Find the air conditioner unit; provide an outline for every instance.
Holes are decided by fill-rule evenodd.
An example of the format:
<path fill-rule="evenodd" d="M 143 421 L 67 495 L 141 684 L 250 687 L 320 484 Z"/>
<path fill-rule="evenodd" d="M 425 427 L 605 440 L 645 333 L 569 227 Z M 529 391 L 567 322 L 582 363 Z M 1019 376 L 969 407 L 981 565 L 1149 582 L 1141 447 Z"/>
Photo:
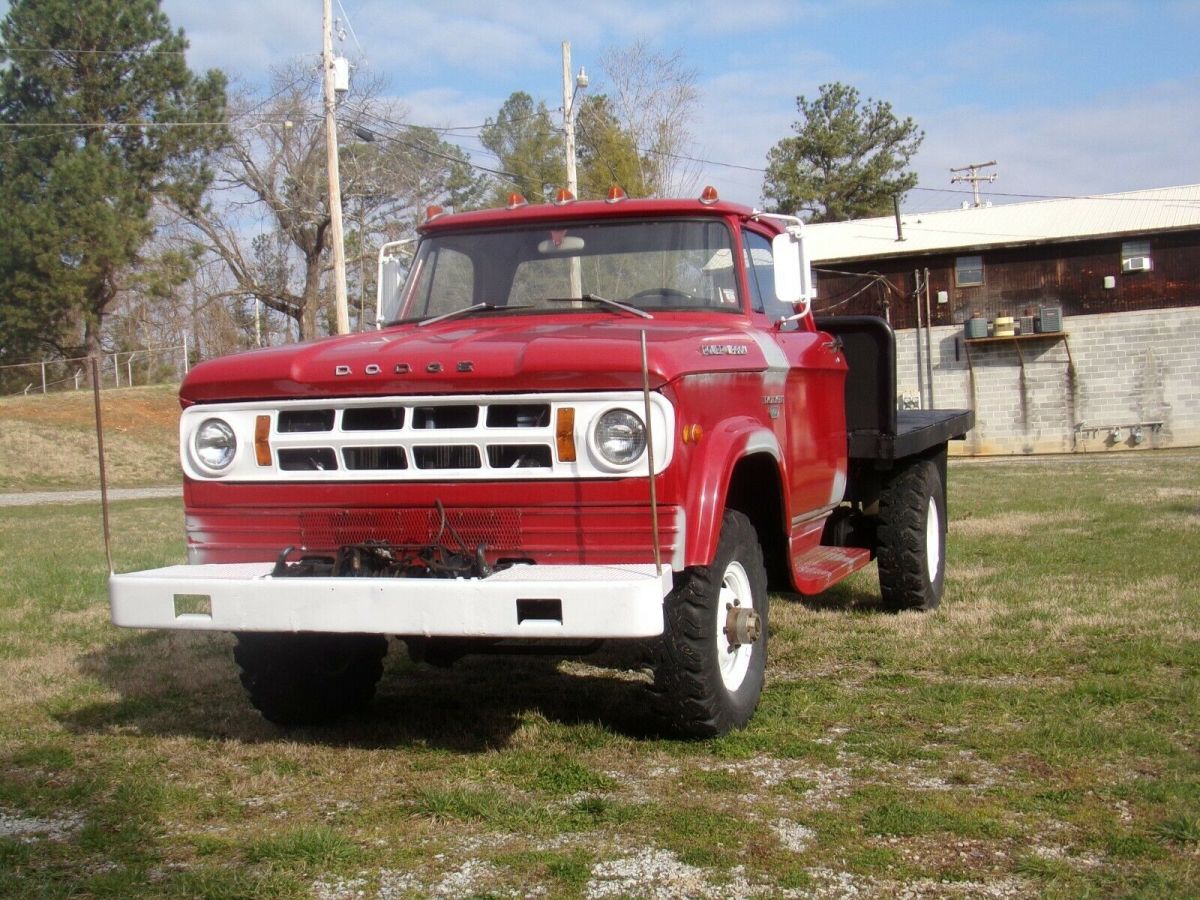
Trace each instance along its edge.
<path fill-rule="evenodd" d="M 1145 256 L 1132 257 L 1125 258 L 1122 263 L 1122 272 L 1129 272 L 1150 271 L 1152 268 L 1152 258 Z"/>

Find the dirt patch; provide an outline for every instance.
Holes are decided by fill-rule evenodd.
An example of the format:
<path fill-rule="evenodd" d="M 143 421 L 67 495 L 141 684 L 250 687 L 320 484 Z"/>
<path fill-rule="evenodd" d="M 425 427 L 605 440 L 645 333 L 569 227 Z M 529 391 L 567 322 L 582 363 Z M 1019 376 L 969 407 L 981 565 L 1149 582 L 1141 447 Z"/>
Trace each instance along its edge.
<path fill-rule="evenodd" d="M 816 832 L 812 829 L 786 819 L 779 819 L 771 824 L 771 828 L 784 848 L 794 853 L 802 853 L 815 843 L 817 836 Z"/>
<path fill-rule="evenodd" d="M 11 837 L 23 843 L 32 843 L 38 840 L 48 840 L 63 841 L 74 835 L 83 825 L 83 817 L 76 813 L 66 813 L 48 818 L 27 817 L 0 807 L 0 837 Z"/>
<path fill-rule="evenodd" d="M 177 388 L 172 386 L 153 386 L 102 391 L 101 406 L 106 426 L 119 431 L 175 429 L 180 411 Z M 48 425 L 63 426 L 91 430 L 94 426 L 94 398 L 90 389 L 65 393 L 37 394 L 0 400 L 0 414 L 10 421 L 20 420 Z"/>
<path fill-rule="evenodd" d="M 89 391 L 40 395 L 0 400 L 0 416 L 7 425 L 0 434 L 0 487 L 13 489 L 47 487 L 94 486 L 98 481 L 93 397 Z M 178 430 L 179 407 L 174 389 L 156 387 L 104 392 L 102 400 L 109 479 L 112 484 L 178 483 L 181 478 L 178 462 Z"/>
<path fill-rule="evenodd" d="M 716 898 L 778 896 L 796 896 L 790 892 L 781 892 L 775 886 L 751 884 L 740 866 L 719 877 L 713 871 L 685 864 L 671 851 L 651 848 L 645 848 L 630 856 L 600 863 L 593 867 L 585 893 L 586 898 L 634 897 L 670 900 L 677 897 L 700 898 Z"/>
<path fill-rule="evenodd" d="M 952 535 L 968 537 L 1023 537 L 1037 531 L 1067 527 L 1077 527 L 1086 523 L 1086 518 L 1081 512 L 1065 511 L 1052 513 L 1008 512 L 1000 515 L 952 519 L 949 524 L 949 530 Z"/>

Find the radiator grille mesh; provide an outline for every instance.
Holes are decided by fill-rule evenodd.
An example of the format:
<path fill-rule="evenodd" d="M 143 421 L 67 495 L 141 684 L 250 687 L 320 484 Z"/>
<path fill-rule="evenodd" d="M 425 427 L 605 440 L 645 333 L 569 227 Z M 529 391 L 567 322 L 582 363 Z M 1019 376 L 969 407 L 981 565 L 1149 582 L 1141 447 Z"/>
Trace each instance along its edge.
<path fill-rule="evenodd" d="M 512 509 L 446 509 L 447 527 L 443 529 L 441 516 L 437 509 L 423 509 L 310 511 L 301 515 L 301 533 L 304 546 L 310 549 L 326 549 L 371 541 L 422 546 L 437 543 L 455 546 L 457 541 L 450 531 L 451 526 L 470 549 L 482 544 L 493 550 L 518 550 L 522 544 L 521 511 Z"/>

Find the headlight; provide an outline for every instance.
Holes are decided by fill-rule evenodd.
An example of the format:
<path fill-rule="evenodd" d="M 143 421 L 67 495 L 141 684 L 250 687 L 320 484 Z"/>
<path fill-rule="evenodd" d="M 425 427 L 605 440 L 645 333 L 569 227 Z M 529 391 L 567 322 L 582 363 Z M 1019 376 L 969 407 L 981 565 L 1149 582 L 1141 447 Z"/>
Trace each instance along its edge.
<path fill-rule="evenodd" d="M 641 457 L 646 448 L 646 436 L 645 427 L 640 417 L 626 409 L 612 409 L 602 414 L 597 420 L 593 430 L 594 446 L 603 459 L 612 465 L 623 467 L 631 464 Z"/>
<path fill-rule="evenodd" d="M 237 447 L 237 442 L 233 429 L 224 421 L 214 417 L 203 421 L 194 434 L 193 443 L 196 457 L 201 464 L 210 470 L 217 471 L 227 468 L 233 461 Z"/>

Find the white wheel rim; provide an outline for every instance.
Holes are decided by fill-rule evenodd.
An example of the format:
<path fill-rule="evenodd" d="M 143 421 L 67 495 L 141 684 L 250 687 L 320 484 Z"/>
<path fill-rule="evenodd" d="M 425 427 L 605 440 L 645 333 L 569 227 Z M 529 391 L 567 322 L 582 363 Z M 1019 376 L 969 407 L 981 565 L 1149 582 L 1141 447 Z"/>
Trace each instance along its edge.
<path fill-rule="evenodd" d="M 730 607 L 753 609 L 753 598 L 747 573 L 739 562 L 733 561 L 727 567 L 723 576 L 719 597 L 719 607 L 716 611 L 715 621 L 717 656 L 722 680 L 728 691 L 736 691 L 745 679 L 753 652 L 753 644 L 744 644 L 730 649 L 730 640 L 725 630 Z"/>
<path fill-rule="evenodd" d="M 935 498 L 931 496 L 928 503 L 925 533 L 928 578 L 931 583 L 936 581 L 940 565 L 941 553 L 940 530 L 940 518 Z"/>

